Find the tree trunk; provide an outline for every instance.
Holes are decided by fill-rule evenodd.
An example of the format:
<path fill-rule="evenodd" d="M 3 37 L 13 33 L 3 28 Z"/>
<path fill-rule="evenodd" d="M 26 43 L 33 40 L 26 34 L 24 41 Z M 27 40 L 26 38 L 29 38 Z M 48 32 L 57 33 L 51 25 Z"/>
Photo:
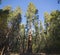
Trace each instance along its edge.
<path fill-rule="evenodd" d="M 3 54 L 5 47 L 5 45 L 2 50 L 1 55 L 3 55 Z"/>
<path fill-rule="evenodd" d="M 28 52 L 31 53 L 32 53 L 32 35 L 30 30 L 28 38 Z"/>

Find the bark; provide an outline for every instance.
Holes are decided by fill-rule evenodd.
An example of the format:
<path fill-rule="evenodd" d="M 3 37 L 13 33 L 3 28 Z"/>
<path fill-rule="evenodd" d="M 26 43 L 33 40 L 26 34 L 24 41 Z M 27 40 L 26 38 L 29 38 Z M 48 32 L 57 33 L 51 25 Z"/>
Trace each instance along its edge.
<path fill-rule="evenodd" d="M 28 52 L 31 53 L 32 53 L 32 36 L 31 31 L 30 31 L 28 39 Z"/>
<path fill-rule="evenodd" d="M 3 55 L 3 54 L 5 47 L 6 46 L 4 46 L 1 52 L 1 55 Z"/>

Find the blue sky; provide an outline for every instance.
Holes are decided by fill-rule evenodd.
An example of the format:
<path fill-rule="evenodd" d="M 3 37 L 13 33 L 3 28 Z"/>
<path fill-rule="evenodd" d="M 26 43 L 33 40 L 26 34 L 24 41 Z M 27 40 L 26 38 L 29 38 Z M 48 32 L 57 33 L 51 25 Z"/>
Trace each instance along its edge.
<path fill-rule="evenodd" d="M 0 8 L 2 8 L 8 5 L 9 5 L 13 8 L 11 9 L 15 9 L 17 6 L 21 6 L 19 7 L 21 8 L 23 12 L 22 15 L 22 20 L 23 18 L 22 23 L 26 24 L 24 23 L 26 23 L 26 18 L 24 17 L 29 3 L 31 2 L 35 5 L 39 12 L 38 11 L 39 18 L 44 24 L 44 12 L 49 12 L 49 13 L 54 10 L 60 10 L 60 4 L 57 3 L 57 0 L 2 0 L 2 4 L 0 4 Z"/>

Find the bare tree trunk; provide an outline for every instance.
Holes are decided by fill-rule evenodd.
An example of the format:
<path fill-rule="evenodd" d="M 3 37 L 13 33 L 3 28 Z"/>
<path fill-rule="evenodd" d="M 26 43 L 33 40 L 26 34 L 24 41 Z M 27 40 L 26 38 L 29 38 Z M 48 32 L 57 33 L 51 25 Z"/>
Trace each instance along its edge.
<path fill-rule="evenodd" d="M 29 31 L 28 42 L 28 52 L 31 53 L 32 53 L 32 36 L 31 32 L 33 31 L 29 30 L 30 32 Z"/>
<path fill-rule="evenodd" d="M 2 50 L 1 55 L 3 55 L 3 54 L 5 47 L 5 45 Z"/>
<path fill-rule="evenodd" d="M 6 41 L 8 38 L 8 34 L 9 36 L 10 30 L 6 35 L 6 40 L 5 41 L 6 43 L 5 44 L 7 45 L 4 45 L 3 49 L 2 50 L 1 55 L 5 54 L 4 53 L 5 48 L 9 45 L 6 44 L 7 43 L 9 42 L 7 41 Z"/>

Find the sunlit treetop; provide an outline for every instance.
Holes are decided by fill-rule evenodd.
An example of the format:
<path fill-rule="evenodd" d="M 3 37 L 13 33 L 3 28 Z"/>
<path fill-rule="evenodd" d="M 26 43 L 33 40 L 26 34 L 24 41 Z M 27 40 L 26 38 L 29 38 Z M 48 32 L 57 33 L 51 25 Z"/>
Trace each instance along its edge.
<path fill-rule="evenodd" d="M 22 13 L 21 9 L 19 8 L 21 7 L 17 7 L 17 8 L 14 9 L 16 10 L 11 10 L 9 14 L 8 21 L 14 20 L 16 18 L 20 17 Z"/>
<path fill-rule="evenodd" d="M 49 22 L 51 18 L 50 14 L 47 12 L 44 13 L 45 21 L 48 22 Z"/>
<path fill-rule="evenodd" d="M 44 14 L 45 20 L 46 22 L 50 22 L 52 19 L 56 19 L 58 16 L 59 15 L 60 15 L 59 11 L 57 10 L 53 11 L 49 14 L 48 12 L 46 12 Z"/>
<path fill-rule="evenodd" d="M 4 11 L 6 10 L 10 11 L 8 10 L 11 10 L 11 6 L 5 6 L 3 9 Z"/>
<path fill-rule="evenodd" d="M 15 12 L 18 13 L 22 14 L 22 11 L 20 7 L 16 7 Z"/>
<path fill-rule="evenodd" d="M 22 11 L 20 7 L 18 7 L 14 10 L 13 15 L 14 17 L 18 16 L 19 13 L 21 16 L 22 12 Z"/>
<path fill-rule="evenodd" d="M 37 10 L 33 3 L 29 3 L 26 15 L 27 17 L 31 17 L 34 16 L 34 13 L 35 15 Z"/>
<path fill-rule="evenodd" d="M 33 3 L 30 3 L 28 6 L 28 10 L 27 11 L 34 13 L 35 13 L 36 9 L 36 8 Z"/>

